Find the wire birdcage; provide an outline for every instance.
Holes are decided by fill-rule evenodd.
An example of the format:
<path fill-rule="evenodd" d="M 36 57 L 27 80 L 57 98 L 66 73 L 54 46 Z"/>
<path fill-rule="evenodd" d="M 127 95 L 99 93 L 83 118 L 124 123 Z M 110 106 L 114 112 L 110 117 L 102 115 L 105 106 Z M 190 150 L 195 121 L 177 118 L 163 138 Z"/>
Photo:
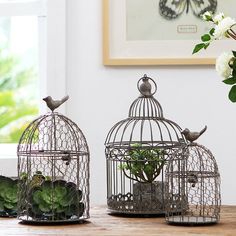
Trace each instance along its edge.
<path fill-rule="evenodd" d="M 188 225 L 200 225 L 217 223 L 220 218 L 220 207 L 221 203 L 220 188 L 220 176 L 217 164 L 213 155 L 210 150 L 203 146 L 192 141 L 186 148 L 186 157 L 172 157 L 169 161 L 166 170 L 166 199 L 167 197 L 166 206 L 166 221 L 171 224 Z M 176 205 L 176 198 L 180 204 L 181 205 Z"/>
<path fill-rule="evenodd" d="M 183 147 L 186 146 L 186 142 L 181 132 L 181 128 L 174 122 L 164 118 L 162 108 L 158 101 L 153 97 L 157 88 L 155 81 L 145 75 L 137 82 L 137 87 L 141 94 L 132 104 L 129 110 L 129 117 L 115 124 L 108 133 L 105 143 L 105 149 L 107 168 L 107 202 L 108 208 L 111 213 L 136 214 L 142 215 L 165 214 L 165 198 L 164 191 L 165 187 L 164 172 L 165 166 L 172 155 L 179 156 L 183 155 Z"/>
<path fill-rule="evenodd" d="M 61 101 L 55 101 L 51 104 L 46 101 L 48 106 L 52 111 L 35 119 L 24 131 L 19 142 L 17 151 L 18 155 L 18 175 L 20 184 L 18 195 L 18 217 L 22 222 L 39 223 L 73 222 L 82 221 L 89 218 L 89 149 L 84 135 L 77 125 L 72 121 L 63 115 L 53 111 L 58 105 L 68 99 L 68 97 Z"/>

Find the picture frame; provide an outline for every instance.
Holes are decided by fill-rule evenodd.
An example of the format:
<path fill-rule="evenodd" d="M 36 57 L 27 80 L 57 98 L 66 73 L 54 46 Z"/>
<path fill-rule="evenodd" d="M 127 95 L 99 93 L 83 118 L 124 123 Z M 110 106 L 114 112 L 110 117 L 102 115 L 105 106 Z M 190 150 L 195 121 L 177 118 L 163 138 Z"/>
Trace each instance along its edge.
<path fill-rule="evenodd" d="M 214 65 L 216 57 L 224 51 L 231 51 L 234 46 L 233 40 L 221 40 L 213 42 L 206 51 L 204 50 L 196 54 L 192 55 L 192 52 L 195 45 L 201 42 L 201 36 L 211 28 L 210 22 L 204 22 L 196 17 L 192 14 L 194 9 L 190 9 L 188 14 L 184 12 L 182 18 L 186 20 L 186 24 L 182 19 L 175 22 L 175 27 L 179 27 L 179 24 L 184 29 L 191 30 L 196 33 L 194 29 L 199 29 L 197 35 L 194 35 L 195 39 L 186 39 L 174 38 L 179 37 L 180 33 L 178 32 L 162 40 L 153 38 L 148 38 L 152 34 L 152 30 L 146 34 L 139 33 L 142 24 L 135 23 L 134 26 L 135 30 L 132 30 L 132 24 L 126 21 L 129 20 L 129 8 L 132 9 L 132 17 L 135 19 L 146 19 L 146 16 L 142 15 L 147 7 L 148 18 L 153 8 L 146 6 L 154 3 L 157 8 L 159 0 L 103 0 L 103 64 L 107 66 L 161 65 Z M 232 17 L 236 16 L 232 9 L 232 4 L 234 0 L 214 0 L 219 2 L 215 13 L 222 12 Z M 157 27 L 160 32 L 159 37 L 165 36 L 167 34 L 161 32 L 168 32 L 168 27 L 173 26 L 173 22 L 168 22 L 157 25 Z M 126 39 L 130 29 L 136 33 L 135 29 L 138 33 L 140 38 L 131 39 Z M 154 11 L 153 15 L 158 19 L 158 9 L 156 9 L 156 14 Z M 194 23 L 193 23 L 185 17 L 189 16 Z M 137 4 L 137 8 L 142 10 L 134 12 Z M 190 37 L 187 32 L 185 36 Z M 138 12 L 142 12 L 141 16 Z M 146 21 L 146 26 L 149 24 Z M 160 22 L 164 21 L 162 18 Z"/>

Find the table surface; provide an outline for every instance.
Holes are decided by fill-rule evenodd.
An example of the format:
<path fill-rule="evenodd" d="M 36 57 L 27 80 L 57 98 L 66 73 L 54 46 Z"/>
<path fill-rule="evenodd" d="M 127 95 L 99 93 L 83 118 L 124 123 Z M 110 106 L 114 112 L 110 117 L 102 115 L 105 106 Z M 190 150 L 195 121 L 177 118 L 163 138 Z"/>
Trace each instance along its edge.
<path fill-rule="evenodd" d="M 64 236 L 76 235 L 85 236 L 101 236 L 99 235 L 108 236 L 135 236 L 152 235 L 159 236 L 157 235 L 166 236 L 180 236 L 191 235 L 195 236 L 200 235 L 210 235 L 215 236 L 219 235 L 228 236 L 236 236 L 236 206 L 223 206 L 221 212 L 221 218 L 220 223 L 209 226 L 175 226 L 166 224 L 163 217 L 148 218 L 126 217 L 108 215 L 105 207 L 99 206 L 97 207 L 92 207 L 90 211 L 91 218 L 82 224 L 56 225 L 43 226 L 35 225 L 27 225 L 19 224 L 17 219 L 0 218 L 0 236 L 6 236 L 10 235 L 25 236 L 29 235 L 40 236 L 57 236 L 55 235 Z"/>

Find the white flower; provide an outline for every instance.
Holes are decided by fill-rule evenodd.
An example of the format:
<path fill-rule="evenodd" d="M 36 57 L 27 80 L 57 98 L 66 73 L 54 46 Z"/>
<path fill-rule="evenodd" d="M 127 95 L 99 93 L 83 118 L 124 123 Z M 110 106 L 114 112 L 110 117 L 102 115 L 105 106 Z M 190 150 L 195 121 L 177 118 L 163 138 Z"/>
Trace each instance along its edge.
<path fill-rule="evenodd" d="M 229 65 L 230 60 L 234 57 L 232 52 L 225 52 L 223 53 L 217 58 L 216 63 L 216 70 L 217 72 L 220 76 L 225 78 L 226 79 L 230 77 L 232 72 L 232 69 Z"/>
<path fill-rule="evenodd" d="M 235 19 L 233 19 L 230 17 L 225 17 L 227 18 L 223 18 L 218 24 L 219 25 L 216 25 L 214 34 L 214 38 L 217 39 L 222 39 L 227 37 L 227 32 L 235 23 L 236 25 L 236 23 Z"/>
<path fill-rule="evenodd" d="M 216 15 L 213 19 L 214 23 L 217 24 L 225 18 L 224 13 L 220 13 Z"/>
<path fill-rule="evenodd" d="M 202 15 L 202 19 L 206 21 L 208 21 L 212 20 L 213 15 L 212 14 L 211 12 L 207 11 Z"/>

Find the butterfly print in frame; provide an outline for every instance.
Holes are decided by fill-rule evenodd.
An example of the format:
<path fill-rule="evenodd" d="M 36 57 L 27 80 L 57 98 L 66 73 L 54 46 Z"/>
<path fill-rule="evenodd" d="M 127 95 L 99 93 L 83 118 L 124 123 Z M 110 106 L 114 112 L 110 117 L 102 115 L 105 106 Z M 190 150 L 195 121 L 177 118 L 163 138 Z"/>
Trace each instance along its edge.
<path fill-rule="evenodd" d="M 159 3 L 159 11 L 161 16 L 168 20 L 173 20 L 178 18 L 184 13 L 188 14 L 191 10 L 196 17 L 201 18 L 201 16 L 204 12 L 209 11 L 213 14 L 216 12 L 217 4 L 217 0 L 160 0 Z"/>

